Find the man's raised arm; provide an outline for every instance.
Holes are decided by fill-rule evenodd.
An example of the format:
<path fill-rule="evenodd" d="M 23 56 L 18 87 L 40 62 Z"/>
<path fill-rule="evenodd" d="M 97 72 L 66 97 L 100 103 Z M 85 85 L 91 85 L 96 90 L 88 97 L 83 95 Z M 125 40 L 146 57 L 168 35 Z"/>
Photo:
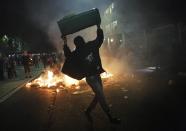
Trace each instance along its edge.
<path fill-rule="evenodd" d="M 96 43 L 97 47 L 99 47 L 100 48 L 103 42 L 104 36 L 103 31 L 100 27 L 100 25 L 98 25 L 97 28 L 97 34 Z"/>
<path fill-rule="evenodd" d="M 94 47 L 99 48 L 100 48 L 103 42 L 104 37 L 103 32 L 103 31 L 100 27 L 100 25 L 97 25 L 97 36 L 95 40 L 91 41 L 88 42 L 90 47 L 92 48 L 96 48 Z"/>

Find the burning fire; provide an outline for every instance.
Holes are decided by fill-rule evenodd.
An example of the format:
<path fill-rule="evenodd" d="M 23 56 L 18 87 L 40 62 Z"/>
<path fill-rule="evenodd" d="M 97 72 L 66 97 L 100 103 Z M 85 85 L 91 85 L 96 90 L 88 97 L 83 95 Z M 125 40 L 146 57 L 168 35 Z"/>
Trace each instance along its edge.
<path fill-rule="evenodd" d="M 104 78 L 102 79 L 107 78 L 114 76 L 113 75 L 113 74 L 106 72 L 105 72 L 101 74 L 101 78 Z"/>
<path fill-rule="evenodd" d="M 79 85 L 79 81 L 70 77 L 66 75 L 64 75 L 63 79 L 64 77 L 64 84 L 68 87 L 74 85 Z"/>
<path fill-rule="evenodd" d="M 80 81 L 77 80 L 70 77 L 66 75 L 64 75 L 60 72 L 56 73 L 55 74 L 52 70 L 49 69 L 45 70 L 43 74 L 40 75 L 40 77 L 34 80 L 33 81 L 26 84 L 26 87 L 36 86 L 37 87 L 48 87 L 48 88 L 60 86 L 58 87 L 69 87 L 67 88 L 74 86 L 75 86 L 75 89 L 79 89 L 80 88 L 79 83 Z M 101 78 L 105 79 L 106 78 L 112 77 L 113 75 L 109 73 L 105 72 L 101 74 Z M 85 81 L 85 79 L 82 80 Z"/>

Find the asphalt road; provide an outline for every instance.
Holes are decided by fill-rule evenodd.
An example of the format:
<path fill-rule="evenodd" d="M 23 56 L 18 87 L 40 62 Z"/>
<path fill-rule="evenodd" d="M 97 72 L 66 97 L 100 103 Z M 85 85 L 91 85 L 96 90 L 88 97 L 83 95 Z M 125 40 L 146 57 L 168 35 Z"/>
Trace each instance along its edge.
<path fill-rule="evenodd" d="M 88 105 L 94 94 L 90 91 L 78 94 L 73 94 L 74 90 L 63 91 L 57 92 L 53 89 L 29 88 L 24 87 L 5 102 L 0 104 L 0 131 L 72 131 L 104 131 L 102 130 L 109 131 L 186 131 L 186 92 L 183 85 L 175 83 L 168 85 L 169 78 L 160 74 L 158 76 L 150 75 L 139 75 L 132 77 L 114 77 L 111 79 L 104 82 L 105 87 L 104 89 L 106 97 L 113 114 L 121 118 L 122 122 L 120 125 L 114 125 L 110 123 L 106 116 L 98 105 L 92 114 L 94 121 L 93 125 L 89 123 L 84 115 L 83 111 Z M 88 86 L 83 88 L 87 90 Z"/>

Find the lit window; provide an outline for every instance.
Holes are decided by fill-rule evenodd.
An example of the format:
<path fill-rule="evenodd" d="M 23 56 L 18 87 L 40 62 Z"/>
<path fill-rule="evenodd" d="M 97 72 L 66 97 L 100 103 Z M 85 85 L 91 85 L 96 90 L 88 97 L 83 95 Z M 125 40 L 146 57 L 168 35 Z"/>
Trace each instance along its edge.
<path fill-rule="evenodd" d="M 113 25 L 117 25 L 117 20 L 115 20 L 114 22 L 113 20 Z"/>
<path fill-rule="evenodd" d="M 113 10 L 114 7 L 114 3 L 113 2 L 111 6 Z"/>
<path fill-rule="evenodd" d="M 110 14 L 112 14 L 112 8 L 110 8 Z"/>
<path fill-rule="evenodd" d="M 108 14 L 109 12 L 109 7 L 105 12 L 105 14 Z"/>
<path fill-rule="evenodd" d="M 116 20 L 112 22 L 112 29 L 116 29 L 117 25 L 117 20 Z"/>

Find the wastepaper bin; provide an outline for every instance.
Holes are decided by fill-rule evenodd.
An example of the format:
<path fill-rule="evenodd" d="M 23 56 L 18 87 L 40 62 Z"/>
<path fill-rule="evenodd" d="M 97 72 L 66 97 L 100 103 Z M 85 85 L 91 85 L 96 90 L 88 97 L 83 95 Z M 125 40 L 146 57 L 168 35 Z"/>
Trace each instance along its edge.
<path fill-rule="evenodd" d="M 57 22 L 59 27 L 62 34 L 62 36 L 64 36 L 75 33 L 76 32 L 89 27 L 91 26 L 100 24 L 101 22 L 100 14 L 98 9 L 96 8 L 85 12 L 83 12 L 79 14 L 68 16 L 66 16 L 59 21 Z"/>

